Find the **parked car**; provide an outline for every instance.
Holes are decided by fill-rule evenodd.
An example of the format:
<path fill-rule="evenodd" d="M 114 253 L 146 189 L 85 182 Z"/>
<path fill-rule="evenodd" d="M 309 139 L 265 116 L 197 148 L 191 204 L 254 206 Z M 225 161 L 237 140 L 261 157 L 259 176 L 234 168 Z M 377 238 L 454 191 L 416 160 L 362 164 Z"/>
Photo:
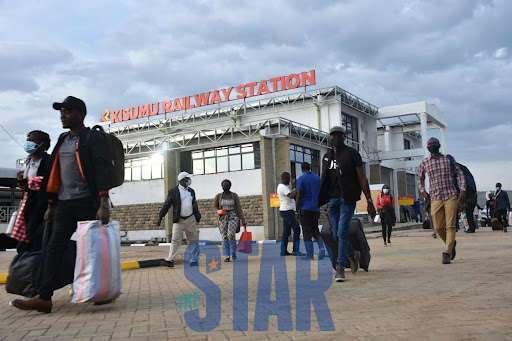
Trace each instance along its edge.
<path fill-rule="evenodd" d="M 485 208 L 479 211 L 478 220 L 479 225 L 484 227 L 486 226 L 490 226 L 491 218 L 487 213 L 487 209 Z"/>

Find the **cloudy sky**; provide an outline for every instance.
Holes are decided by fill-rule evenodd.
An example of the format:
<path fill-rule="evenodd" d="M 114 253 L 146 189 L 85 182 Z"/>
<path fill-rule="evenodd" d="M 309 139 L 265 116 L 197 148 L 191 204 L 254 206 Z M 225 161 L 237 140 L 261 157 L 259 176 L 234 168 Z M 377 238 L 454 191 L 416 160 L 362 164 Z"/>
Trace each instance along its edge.
<path fill-rule="evenodd" d="M 106 108 L 121 109 L 288 74 L 315 69 L 318 87 L 337 85 L 379 107 L 425 100 L 438 106 L 447 118 L 448 151 L 473 171 L 479 190 L 492 189 L 497 180 L 512 190 L 512 134 L 511 104 L 512 86 L 512 0 L 415 1 L 411 0 L 297 1 L 266 0 L 245 2 L 227 0 L 209 1 L 53 1 L 0 1 L 0 123 L 4 129 L 0 129 L 0 167 L 15 167 L 15 160 L 26 156 L 25 152 L 7 133 L 11 134 L 23 145 L 27 131 L 38 129 L 50 132 L 54 142 L 62 130 L 58 113 L 51 108 L 52 103 L 72 94 L 85 100 L 88 107 L 87 125 L 95 125 Z"/>

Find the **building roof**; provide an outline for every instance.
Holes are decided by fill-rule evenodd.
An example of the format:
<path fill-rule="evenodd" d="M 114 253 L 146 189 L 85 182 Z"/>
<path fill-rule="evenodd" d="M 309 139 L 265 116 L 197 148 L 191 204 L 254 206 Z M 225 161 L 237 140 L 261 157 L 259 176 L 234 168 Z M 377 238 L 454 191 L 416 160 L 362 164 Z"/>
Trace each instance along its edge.
<path fill-rule="evenodd" d="M 15 179 L 17 178 L 17 174 L 19 170 L 15 168 L 8 168 L 0 167 L 0 178 L 3 179 Z"/>

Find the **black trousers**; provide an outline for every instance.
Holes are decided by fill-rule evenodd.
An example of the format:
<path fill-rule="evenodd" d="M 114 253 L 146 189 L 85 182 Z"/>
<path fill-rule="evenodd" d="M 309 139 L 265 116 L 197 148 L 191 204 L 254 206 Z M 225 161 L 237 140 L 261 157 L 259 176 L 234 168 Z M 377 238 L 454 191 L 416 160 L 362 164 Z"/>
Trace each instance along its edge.
<path fill-rule="evenodd" d="M 468 223 L 469 227 L 468 231 L 473 232 L 474 232 L 476 228 L 476 224 L 474 220 L 474 210 L 476 205 L 476 201 L 474 201 L 470 200 L 466 202 L 465 210 Z"/>
<path fill-rule="evenodd" d="M 506 228 L 508 224 L 507 209 L 496 209 L 495 212 L 495 216 L 499 221 L 503 227 L 504 228 Z"/>
<path fill-rule="evenodd" d="M 381 219 L 382 232 L 382 236 L 385 242 L 386 242 L 386 237 L 389 239 L 391 235 L 392 229 L 392 225 L 390 221 L 386 218 L 385 219 Z"/>
<path fill-rule="evenodd" d="M 300 214 L 300 219 L 302 226 L 303 237 L 307 254 L 309 256 L 313 255 L 313 248 L 312 239 L 313 237 L 318 244 L 320 249 L 323 249 L 323 244 L 319 243 L 321 239 L 320 233 L 318 227 L 318 223 L 320 212 L 301 209 Z"/>
<path fill-rule="evenodd" d="M 47 252 L 39 294 L 41 299 L 46 300 L 50 300 L 53 294 L 52 283 L 54 283 L 62 263 L 64 252 L 72 235 L 77 230 L 77 221 L 96 220 L 97 209 L 94 204 L 91 197 L 74 200 L 63 200 L 58 202 L 56 208 L 53 221 L 52 232 L 48 245 Z"/>

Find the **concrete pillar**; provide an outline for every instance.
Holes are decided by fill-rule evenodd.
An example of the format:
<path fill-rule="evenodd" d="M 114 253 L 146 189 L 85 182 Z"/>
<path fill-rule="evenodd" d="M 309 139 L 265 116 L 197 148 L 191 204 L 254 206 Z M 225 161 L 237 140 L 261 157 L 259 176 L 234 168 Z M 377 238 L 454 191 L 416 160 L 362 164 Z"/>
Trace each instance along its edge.
<path fill-rule="evenodd" d="M 401 217 L 400 216 L 399 212 L 398 199 L 399 194 L 398 187 L 398 182 L 397 171 L 396 169 L 392 169 L 392 182 L 391 187 L 390 185 L 393 195 L 393 196 L 395 203 L 395 213 L 396 217 Z M 397 219 L 397 221 L 401 221 L 398 218 Z"/>
<path fill-rule="evenodd" d="M 177 177 L 180 171 L 180 164 L 179 151 L 175 150 L 167 150 L 164 154 L 164 196 L 166 199 L 169 190 L 174 187 L 178 185 Z M 168 241 L 170 241 L 172 229 L 173 214 L 172 207 L 164 218 L 166 234 Z"/>
<path fill-rule="evenodd" d="M 427 126 L 427 114 L 428 113 L 424 112 L 420 114 L 420 122 L 421 130 L 422 142 L 422 146 L 424 150 L 424 157 L 428 155 L 429 155 L 429 153 L 427 149 L 428 133 Z"/>
<path fill-rule="evenodd" d="M 384 138 L 385 150 L 386 151 L 390 151 L 391 149 L 391 130 L 390 132 L 391 127 L 387 126 L 385 126 Z"/>
<path fill-rule="evenodd" d="M 381 174 L 381 168 L 380 164 L 370 164 L 369 167 L 369 177 L 368 175 L 369 183 L 372 184 L 380 184 L 382 183 Z"/>
<path fill-rule="evenodd" d="M 445 127 L 441 127 L 440 129 L 441 135 L 441 142 L 440 140 L 441 147 L 441 151 L 443 154 L 447 154 L 448 153 L 447 142 L 446 133 L 446 129 Z"/>

